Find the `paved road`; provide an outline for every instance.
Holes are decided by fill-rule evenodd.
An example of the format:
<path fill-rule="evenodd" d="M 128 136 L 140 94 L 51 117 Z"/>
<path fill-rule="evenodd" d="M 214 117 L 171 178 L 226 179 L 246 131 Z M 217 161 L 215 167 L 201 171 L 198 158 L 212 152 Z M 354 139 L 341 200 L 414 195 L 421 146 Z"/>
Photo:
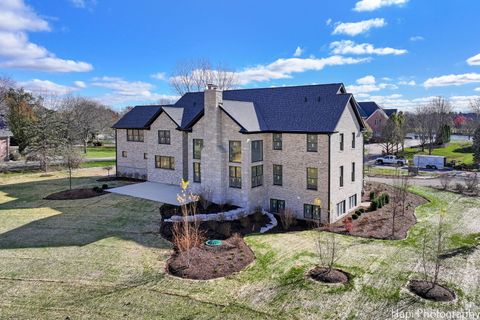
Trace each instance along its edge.
<path fill-rule="evenodd" d="M 409 183 L 413 185 L 422 186 L 424 186 L 441 187 L 442 185 L 440 181 L 440 178 L 413 178 L 413 177 L 409 179 Z M 379 177 L 367 177 L 366 175 L 365 180 L 368 181 L 383 183 L 392 185 L 395 183 L 395 179 L 391 178 Z M 454 185 L 458 183 L 464 184 L 464 178 L 460 176 L 454 176 L 450 182 L 450 186 Z"/>
<path fill-rule="evenodd" d="M 372 144 L 366 144 L 365 147 L 365 154 L 368 160 L 369 159 L 374 158 L 381 155 L 382 153 L 382 145 L 378 143 L 374 143 Z M 405 139 L 404 143 L 406 147 L 410 147 L 415 146 L 420 144 L 420 140 L 410 139 Z"/>

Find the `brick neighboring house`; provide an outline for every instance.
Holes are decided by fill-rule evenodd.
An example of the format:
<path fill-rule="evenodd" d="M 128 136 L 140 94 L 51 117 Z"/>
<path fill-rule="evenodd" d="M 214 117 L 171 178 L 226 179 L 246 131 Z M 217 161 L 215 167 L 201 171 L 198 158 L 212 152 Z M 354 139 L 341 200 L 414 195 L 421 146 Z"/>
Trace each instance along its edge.
<path fill-rule="evenodd" d="M 360 205 L 363 182 L 363 142 L 362 131 L 365 127 L 353 95 L 346 92 L 343 84 L 320 85 L 221 91 L 210 85 L 205 91 L 184 94 L 173 106 L 136 106 L 115 124 L 117 144 L 117 174 L 142 176 L 150 181 L 177 185 L 182 178 L 189 179 L 194 192 L 201 193 L 208 189 L 212 201 L 219 203 L 228 202 L 252 210 L 259 206 L 271 212 L 278 212 L 284 208 L 292 209 L 297 217 L 307 219 L 321 219 L 323 223 L 336 221 Z"/>
<path fill-rule="evenodd" d="M 381 108 L 378 104 L 372 101 L 367 102 L 359 102 L 359 111 L 361 115 L 364 120 L 373 131 L 373 139 L 378 140 L 382 133 L 382 131 L 388 120 L 392 114 L 397 113 L 397 109 L 385 109 Z"/>
<path fill-rule="evenodd" d="M 12 135 L 11 131 L 8 128 L 5 120 L 3 115 L 0 115 L 0 161 L 6 161 L 9 159 L 10 149 L 9 151 L 10 142 L 10 138 Z"/>

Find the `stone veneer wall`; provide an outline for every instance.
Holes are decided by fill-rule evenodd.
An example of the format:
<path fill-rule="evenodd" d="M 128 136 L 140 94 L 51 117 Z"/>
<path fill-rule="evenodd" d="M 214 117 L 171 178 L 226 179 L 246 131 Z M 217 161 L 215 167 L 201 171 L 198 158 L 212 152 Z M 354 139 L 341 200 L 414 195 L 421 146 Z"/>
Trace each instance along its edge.
<path fill-rule="evenodd" d="M 127 129 L 116 129 L 117 139 L 117 166 L 116 170 L 118 175 L 128 175 L 147 176 L 147 169 L 146 171 L 147 160 L 144 159 L 144 152 L 146 152 L 146 143 L 144 142 L 139 142 L 127 141 Z M 144 141 L 146 140 L 148 134 L 148 130 L 144 130 Z M 127 157 L 122 157 L 122 152 L 127 150 Z"/>

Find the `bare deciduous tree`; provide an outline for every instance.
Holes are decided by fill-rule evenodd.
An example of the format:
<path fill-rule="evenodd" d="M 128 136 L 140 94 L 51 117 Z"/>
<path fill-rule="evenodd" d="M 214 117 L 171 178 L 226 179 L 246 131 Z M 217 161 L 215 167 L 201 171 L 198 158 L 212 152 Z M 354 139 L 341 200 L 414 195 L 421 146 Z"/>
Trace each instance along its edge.
<path fill-rule="evenodd" d="M 425 281 L 429 281 L 434 285 L 438 285 L 438 280 L 442 265 L 442 255 L 444 254 L 445 246 L 445 225 L 444 220 L 446 211 L 442 209 L 438 216 L 438 222 L 437 226 L 433 228 L 429 227 L 424 230 L 424 237 L 422 243 L 422 255 L 421 259 Z M 428 270 L 433 269 L 433 272 Z"/>
<path fill-rule="evenodd" d="M 83 157 L 73 146 L 69 145 L 70 146 L 66 146 L 63 150 L 62 155 L 63 164 L 68 171 L 69 173 L 69 185 L 70 191 L 72 188 L 72 174 L 73 170 L 78 169 L 83 161 Z"/>
<path fill-rule="evenodd" d="M 190 92 L 204 90 L 208 84 L 216 84 L 220 90 L 226 90 L 231 89 L 237 86 L 237 77 L 235 72 L 228 69 L 225 65 L 219 64 L 213 66 L 208 60 L 202 59 L 197 60 L 185 61 L 177 64 L 170 78 L 170 84 L 175 91 L 180 95 Z"/>
<path fill-rule="evenodd" d="M 392 208 L 392 227 L 391 238 L 395 240 L 395 231 L 398 214 L 401 212 L 402 216 L 405 216 L 406 204 L 408 195 L 409 179 L 409 175 L 402 175 L 398 167 L 395 174 L 393 193 L 391 198 Z"/>
<path fill-rule="evenodd" d="M 6 76 L 0 76 L 0 114 L 6 115 L 8 110 L 7 109 L 5 102 L 6 96 L 7 93 L 10 89 L 15 87 L 15 82 L 10 77 Z"/>
<path fill-rule="evenodd" d="M 329 273 L 333 268 L 334 264 L 335 264 L 339 257 L 338 253 L 339 249 L 338 244 L 336 238 L 336 234 L 333 232 L 328 232 L 324 240 L 320 237 L 321 231 L 315 242 L 320 265 L 321 266 L 327 268 Z"/>
<path fill-rule="evenodd" d="M 452 176 L 448 174 L 442 174 L 440 177 L 440 181 L 443 190 L 447 190 L 452 180 Z"/>

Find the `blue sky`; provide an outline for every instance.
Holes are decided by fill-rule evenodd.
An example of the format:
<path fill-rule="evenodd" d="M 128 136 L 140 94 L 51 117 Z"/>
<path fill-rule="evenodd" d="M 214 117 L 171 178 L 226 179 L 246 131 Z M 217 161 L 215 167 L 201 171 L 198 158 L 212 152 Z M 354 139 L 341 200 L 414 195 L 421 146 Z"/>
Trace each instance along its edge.
<path fill-rule="evenodd" d="M 176 63 L 189 59 L 205 58 L 215 63 L 223 63 L 238 72 L 242 87 L 262 87 L 337 82 L 343 82 L 359 101 L 374 100 L 387 107 L 411 109 L 437 95 L 448 97 L 458 110 L 466 110 L 470 100 L 480 96 L 480 42 L 478 38 L 480 2 L 475 0 L 445 1 L 399 0 L 303 1 L 181 1 L 61 0 L 2 0 L 0 4 L 0 74 L 9 75 L 27 89 L 37 93 L 48 92 L 89 96 L 118 108 L 141 103 L 156 103 L 160 98 L 176 96 L 167 81 Z"/>

